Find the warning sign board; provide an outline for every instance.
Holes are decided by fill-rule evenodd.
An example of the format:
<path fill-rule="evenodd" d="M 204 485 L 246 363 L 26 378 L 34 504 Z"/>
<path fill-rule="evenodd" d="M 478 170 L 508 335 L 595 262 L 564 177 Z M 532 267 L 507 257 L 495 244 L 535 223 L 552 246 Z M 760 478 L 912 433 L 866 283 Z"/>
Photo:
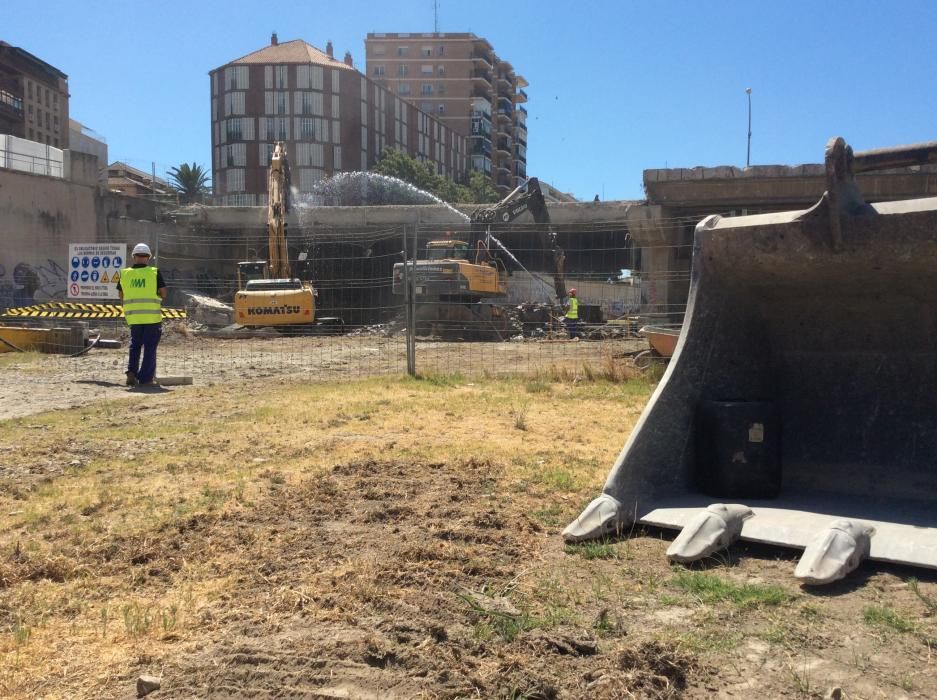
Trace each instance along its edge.
<path fill-rule="evenodd" d="M 118 299 L 117 284 L 119 280 L 119 271 L 126 263 L 126 244 L 100 243 L 92 243 L 88 244 L 76 243 L 69 245 L 69 275 L 68 298 L 73 299 L 81 298 L 98 299 Z"/>

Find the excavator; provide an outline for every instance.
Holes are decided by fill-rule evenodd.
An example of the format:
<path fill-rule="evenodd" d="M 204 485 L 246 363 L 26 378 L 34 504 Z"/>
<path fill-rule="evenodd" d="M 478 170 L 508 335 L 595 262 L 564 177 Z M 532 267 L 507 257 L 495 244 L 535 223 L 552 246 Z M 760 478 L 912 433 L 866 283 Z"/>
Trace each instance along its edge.
<path fill-rule="evenodd" d="M 446 239 L 428 241 L 426 249 L 426 258 L 410 264 L 409 270 L 412 280 L 405 279 L 404 263 L 396 263 L 393 270 L 393 293 L 405 295 L 407 281 L 412 284 L 417 317 L 417 332 L 437 334 L 446 337 L 481 340 L 501 340 L 508 334 L 510 322 L 504 307 L 490 302 L 507 296 L 508 271 L 500 255 L 492 251 L 491 228 L 500 224 L 507 224 L 528 210 L 539 227 L 544 250 L 552 257 L 554 292 L 561 303 L 566 297 L 564 274 L 565 255 L 557 243 L 538 178 L 530 178 L 496 204 L 476 209 L 470 216 L 469 240 Z"/>
<path fill-rule="evenodd" d="M 238 263 L 238 288 L 234 300 L 235 322 L 241 326 L 272 328 L 280 330 L 301 329 L 318 325 L 341 326 L 340 319 L 316 317 L 316 292 L 310 281 L 292 277 L 287 246 L 288 215 L 290 208 L 290 169 L 284 142 L 276 142 L 268 171 L 268 186 L 267 225 L 269 256 L 267 261 L 247 261 Z"/>

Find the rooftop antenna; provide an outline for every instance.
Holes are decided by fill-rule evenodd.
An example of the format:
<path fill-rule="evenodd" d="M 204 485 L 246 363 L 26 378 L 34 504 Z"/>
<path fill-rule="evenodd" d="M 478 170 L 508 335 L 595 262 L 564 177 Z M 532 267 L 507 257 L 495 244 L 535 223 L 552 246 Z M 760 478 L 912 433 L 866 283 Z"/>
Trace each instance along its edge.
<path fill-rule="evenodd" d="M 434 0 L 434 33 L 439 33 L 438 16 L 438 0 Z"/>

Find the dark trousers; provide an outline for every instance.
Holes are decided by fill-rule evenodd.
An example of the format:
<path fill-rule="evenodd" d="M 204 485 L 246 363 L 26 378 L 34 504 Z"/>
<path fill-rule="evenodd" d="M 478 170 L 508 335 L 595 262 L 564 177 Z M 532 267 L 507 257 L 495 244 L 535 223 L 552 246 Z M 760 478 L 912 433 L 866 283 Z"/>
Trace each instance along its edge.
<path fill-rule="evenodd" d="M 141 324 L 130 325 L 130 338 L 128 371 L 134 374 L 140 383 L 146 383 L 154 380 L 156 373 L 157 349 L 161 336 L 161 323 Z M 143 356 L 142 365 L 140 361 L 141 351 Z"/>
<path fill-rule="evenodd" d="M 567 317 L 564 321 L 568 334 L 570 338 L 575 338 L 580 335 L 579 330 L 579 319 L 571 319 Z"/>

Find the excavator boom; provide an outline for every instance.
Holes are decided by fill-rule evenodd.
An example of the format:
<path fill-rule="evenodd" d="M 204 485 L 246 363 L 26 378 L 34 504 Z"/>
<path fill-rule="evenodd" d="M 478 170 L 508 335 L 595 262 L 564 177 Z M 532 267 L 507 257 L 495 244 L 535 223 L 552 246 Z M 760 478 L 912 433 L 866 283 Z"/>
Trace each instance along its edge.
<path fill-rule="evenodd" d="M 269 278 L 274 279 L 286 279 L 291 277 L 287 245 L 287 217 L 290 207 L 290 171 L 284 142 L 276 142 L 268 172 L 268 195 L 267 218 L 269 256 Z"/>

